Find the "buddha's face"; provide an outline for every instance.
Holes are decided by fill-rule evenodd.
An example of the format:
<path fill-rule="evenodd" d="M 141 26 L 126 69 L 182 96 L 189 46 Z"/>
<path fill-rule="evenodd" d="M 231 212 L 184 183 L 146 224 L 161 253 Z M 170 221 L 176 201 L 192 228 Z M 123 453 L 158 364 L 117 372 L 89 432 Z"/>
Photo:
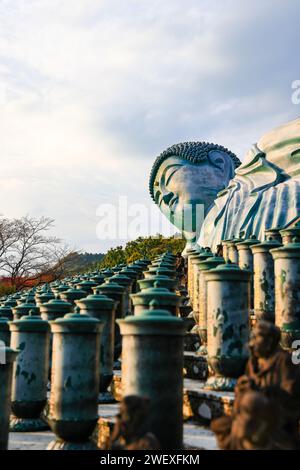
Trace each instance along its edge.
<path fill-rule="evenodd" d="M 196 240 L 199 235 L 203 219 L 212 205 L 218 193 L 227 186 L 234 173 L 234 167 L 231 159 L 225 152 L 217 151 L 211 151 L 209 155 L 209 159 L 196 164 L 189 162 L 176 156 L 171 156 L 162 162 L 157 172 L 154 184 L 154 194 L 155 202 L 163 213 L 184 235 L 186 239 L 192 242 Z"/>

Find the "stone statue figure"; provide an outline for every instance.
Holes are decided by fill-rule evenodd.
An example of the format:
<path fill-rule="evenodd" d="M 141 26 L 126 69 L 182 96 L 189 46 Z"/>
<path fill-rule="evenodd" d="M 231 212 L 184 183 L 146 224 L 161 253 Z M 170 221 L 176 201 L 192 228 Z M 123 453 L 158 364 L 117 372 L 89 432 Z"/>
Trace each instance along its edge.
<path fill-rule="evenodd" d="M 275 447 L 272 437 L 272 430 L 276 424 L 277 417 L 268 399 L 263 393 L 255 391 L 248 390 L 240 396 L 239 403 L 239 407 L 233 417 L 225 415 L 214 420 L 211 424 L 211 428 L 215 433 L 219 448 L 223 450 L 271 450 Z"/>
<path fill-rule="evenodd" d="M 293 363 L 291 354 L 281 348 L 279 344 L 281 336 L 280 329 L 271 322 L 259 321 L 253 330 L 249 344 L 250 356 L 246 368 L 245 375 L 238 379 L 235 389 L 235 400 L 232 416 L 223 416 L 213 421 L 211 426 L 216 435 L 220 448 L 233 450 L 244 449 L 264 449 L 287 450 L 300 448 L 299 424 L 300 414 L 300 366 Z"/>
<path fill-rule="evenodd" d="M 218 193 L 225 188 L 233 177 L 235 168 L 240 164 L 239 159 L 231 152 L 222 146 L 203 142 L 187 142 L 174 145 L 167 149 L 158 156 L 154 162 L 150 176 L 149 187 L 151 196 L 162 212 L 180 231 L 188 242 L 187 246 L 191 247 L 196 243 L 203 220 L 213 205 Z"/>
<path fill-rule="evenodd" d="M 267 133 L 250 149 L 242 163 L 235 171 L 235 175 L 226 188 L 219 193 L 208 213 L 202 226 L 198 245 L 203 246 L 210 246 L 213 251 L 222 240 L 233 238 L 246 238 L 253 234 L 260 240 L 265 240 L 264 230 L 275 227 L 286 227 L 298 219 L 300 214 L 300 117 L 279 127 Z"/>
<path fill-rule="evenodd" d="M 160 445 L 156 437 L 149 431 L 148 420 L 150 409 L 150 402 L 148 398 L 134 395 L 128 395 L 123 398 L 120 404 L 120 411 L 117 417 L 111 438 L 106 445 L 106 449 L 115 450 L 160 450 Z"/>

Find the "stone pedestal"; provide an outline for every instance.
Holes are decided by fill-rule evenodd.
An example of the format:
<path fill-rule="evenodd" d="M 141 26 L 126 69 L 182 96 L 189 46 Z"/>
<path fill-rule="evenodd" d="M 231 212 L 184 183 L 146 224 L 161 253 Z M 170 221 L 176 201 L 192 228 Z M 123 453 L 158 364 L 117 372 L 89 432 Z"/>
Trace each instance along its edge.
<path fill-rule="evenodd" d="M 0 450 L 7 450 L 8 442 L 9 425 L 11 406 L 11 389 L 12 381 L 13 363 L 17 357 L 18 351 L 12 349 L 8 347 L 4 347 L 0 345 Z"/>
<path fill-rule="evenodd" d="M 244 371 L 245 365 L 248 357 L 247 346 L 249 338 L 249 321 L 250 271 L 242 270 L 236 265 L 227 263 L 224 265 L 220 265 L 216 268 L 206 272 L 207 290 L 207 340 L 208 362 L 211 374 L 206 383 L 205 388 L 215 390 L 233 390 L 236 380 Z"/>
<path fill-rule="evenodd" d="M 131 294 L 131 298 L 133 302 L 134 308 L 134 315 L 138 315 L 146 309 L 149 309 L 150 304 L 154 299 L 160 309 L 165 309 L 172 313 L 173 316 L 179 316 L 179 306 L 181 302 L 181 297 L 173 292 L 172 292 L 167 289 L 160 286 L 159 282 L 156 282 L 153 288 L 144 289 L 136 294 Z"/>
<path fill-rule="evenodd" d="M 199 272 L 198 279 L 199 303 L 198 333 L 200 338 L 201 346 L 199 350 L 199 354 L 207 355 L 207 285 L 205 275 L 206 272 L 216 267 L 221 264 L 224 264 L 224 257 L 212 256 L 202 261 L 198 265 Z"/>
<path fill-rule="evenodd" d="M 104 295 L 100 295 L 96 289 L 95 294 L 87 296 L 86 298 L 76 301 L 76 305 L 80 308 L 80 313 L 86 314 L 101 321 L 103 324 L 103 328 L 101 337 L 100 354 L 100 388 L 99 403 L 110 403 L 114 401 L 114 398 L 108 390 L 108 388 L 111 383 L 113 376 L 114 348 L 115 320 L 115 310 L 116 304 L 114 300 Z"/>
<path fill-rule="evenodd" d="M 173 316 L 167 311 L 157 309 L 155 302 L 151 304 L 151 309 L 119 321 L 123 338 L 122 376 L 124 395 L 134 395 L 145 396 L 150 399 L 150 417 L 149 428 L 157 437 L 162 449 L 178 449 L 182 447 L 183 433 L 182 399 L 183 393 L 183 339 L 184 329 L 183 320 Z"/>
<path fill-rule="evenodd" d="M 265 242 L 251 246 L 251 248 L 253 255 L 254 285 L 254 314 L 256 319 L 268 321 L 275 322 L 275 288 L 274 261 L 270 250 L 280 247 L 280 243 L 271 237 L 269 237 Z"/>
<path fill-rule="evenodd" d="M 11 340 L 11 347 L 19 352 L 14 366 L 12 387 L 11 406 L 13 415 L 10 424 L 10 430 L 16 432 L 38 431 L 49 428 L 47 424 L 40 416 L 47 402 L 47 390 L 49 359 L 50 333 L 49 324 L 32 311 L 27 315 L 20 318 L 22 319 L 10 322 Z"/>
<path fill-rule="evenodd" d="M 50 443 L 47 450 L 80 450 L 95 449 L 96 447 L 89 439 L 97 423 L 98 415 L 99 374 L 100 364 L 100 336 L 103 326 L 100 321 L 83 314 L 67 314 L 66 316 L 51 322 L 51 330 L 53 334 L 53 355 L 52 382 L 50 398 L 49 421 L 52 431 L 57 435 L 57 440 Z"/>
<path fill-rule="evenodd" d="M 101 285 L 94 289 L 94 291 L 107 296 L 115 301 L 115 319 L 120 319 L 126 317 L 126 305 L 125 300 L 126 290 L 125 286 L 120 285 L 112 281 L 112 277 L 108 278 L 110 279 L 106 279 L 105 283 L 101 284 Z M 114 361 L 117 361 L 121 355 L 122 349 L 122 343 L 119 326 L 116 322 L 114 325 Z"/>
<path fill-rule="evenodd" d="M 289 243 L 279 248 L 272 249 L 271 252 L 274 260 L 275 282 L 275 324 L 282 330 L 281 338 L 282 346 L 286 348 L 292 348 L 293 340 L 300 340 L 300 271 L 299 267 L 300 263 L 300 238 L 294 238 L 292 243 Z"/>

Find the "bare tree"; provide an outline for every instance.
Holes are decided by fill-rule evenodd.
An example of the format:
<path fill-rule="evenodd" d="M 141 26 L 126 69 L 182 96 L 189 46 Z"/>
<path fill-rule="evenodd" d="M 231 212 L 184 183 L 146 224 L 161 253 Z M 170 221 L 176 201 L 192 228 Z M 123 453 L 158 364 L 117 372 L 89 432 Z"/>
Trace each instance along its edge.
<path fill-rule="evenodd" d="M 8 250 L 12 249 L 11 248 L 17 240 L 18 236 L 16 228 L 16 221 L 7 219 L 0 215 L 0 269 L 4 262 L 4 257 Z"/>
<path fill-rule="evenodd" d="M 61 240 L 56 237 L 48 235 L 48 231 L 53 227 L 54 220 L 45 217 L 37 218 L 27 216 L 13 221 L 13 231 L 15 239 L 4 252 L 1 258 L 1 270 L 5 272 L 10 278 L 12 286 L 17 290 L 23 287 L 28 279 L 40 281 L 44 275 L 50 273 L 61 262 L 60 257 L 64 258 L 69 250 L 61 245 Z"/>

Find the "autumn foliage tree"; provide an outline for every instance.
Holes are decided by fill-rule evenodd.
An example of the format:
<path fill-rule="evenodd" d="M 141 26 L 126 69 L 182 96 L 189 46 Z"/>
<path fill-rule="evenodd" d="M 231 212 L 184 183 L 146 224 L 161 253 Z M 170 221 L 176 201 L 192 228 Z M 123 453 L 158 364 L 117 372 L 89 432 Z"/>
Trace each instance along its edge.
<path fill-rule="evenodd" d="M 48 275 L 54 279 L 63 276 L 64 272 L 64 260 L 71 250 L 56 237 L 49 235 L 49 230 L 53 228 L 54 220 L 44 217 L 37 218 L 26 216 L 19 219 L 14 219 L 0 218 L 0 267 L 1 273 L 9 279 L 13 289 L 18 290 L 23 287 L 28 279 L 34 280 L 38 283 L 42 278 Z"/>

